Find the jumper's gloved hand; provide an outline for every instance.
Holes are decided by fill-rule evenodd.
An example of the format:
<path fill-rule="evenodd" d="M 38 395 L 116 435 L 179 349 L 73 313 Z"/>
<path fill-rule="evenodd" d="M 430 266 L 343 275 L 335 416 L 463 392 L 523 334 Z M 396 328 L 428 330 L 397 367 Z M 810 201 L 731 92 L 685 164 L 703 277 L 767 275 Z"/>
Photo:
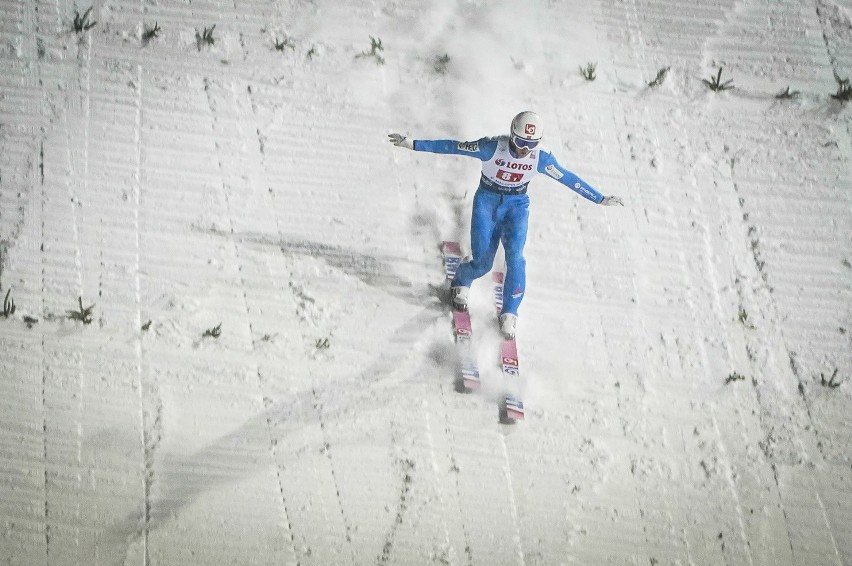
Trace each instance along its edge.
<path fill-rule="evenodd" d="M 600 204 L 606 206 L 614 206 L 618 205 L 620 206 L 624 206 L 624 204 L 620 197 L 614 196 L 605 196 Z"/>
<path fill-rule="evenodd" d="M 388 136 L 389 141 L 395 145 L 395 146 L 402 147 L 413 150 L 413 141 L 408 138 L 397 133 L 389 133 Z"/>

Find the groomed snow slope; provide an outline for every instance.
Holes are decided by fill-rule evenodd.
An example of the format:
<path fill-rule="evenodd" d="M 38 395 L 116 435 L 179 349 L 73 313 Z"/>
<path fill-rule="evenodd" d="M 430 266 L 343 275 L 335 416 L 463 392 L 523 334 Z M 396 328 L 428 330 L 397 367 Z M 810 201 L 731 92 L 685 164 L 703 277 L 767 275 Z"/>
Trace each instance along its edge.
<path fill-rule="evenodd" d="M 829 97 L 852 71 L 852 4 L 849 0 L 399 1 L 316 0 L 94 0 L 89 32 L 70 32 L 77 4 L 69 0 L 0 0 L 0 289 L 18 308 L 0 323 L 0 564 L 301 564 L 680 564 L 849 565 L 852 559 L 852 108 Z M 521 370 L 526 379 L 527 421 L 512 428 L 497 424 L 497 338 L 486 280 L 475 283 L 471 308 L 485 389 L 477 395 L 457 394 L 449 312 L 441 302 L 440 240 L 457 238 L 467 247 L 468 215 L 479 172 L 476 160 L 409 152 L 386 143 L 388 131 L 426 138 L 470 139 L 506 132 L 511 117 L 522 109 L 538 110 L 547 124 L 546 141 L 563 164 L 606 194 L 622 196 L 625 208 L 598 207 L 543 176 L 532 182 L 527 291 L 519 327 Z M 714 94 L 701 82 L 720 68 L 736 89 Z M 95 308 L 90 326 L 66 318 L 79 299 Z M 371 36 L 382 41 L 384 65 L 368 55 Z M 215 24 L 213 45 L 197 45 L 196 34 Z M 577 67 L 597 62 L 597 81 L 586 82 Z M 671 68 L 661 87 L 646 86 L 665 67 Z M 787 87 L 801 95 L 789 101 L 774 98 Z M 141 41 L 156 21 L 160 37 Z M 220 338 L 202 336 L 221 323 Z"/>

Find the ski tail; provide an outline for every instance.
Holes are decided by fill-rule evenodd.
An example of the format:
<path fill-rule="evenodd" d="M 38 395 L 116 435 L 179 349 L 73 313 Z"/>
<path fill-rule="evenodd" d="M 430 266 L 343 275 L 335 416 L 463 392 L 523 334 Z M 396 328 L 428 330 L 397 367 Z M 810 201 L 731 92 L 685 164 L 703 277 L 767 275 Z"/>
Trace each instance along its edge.
<path fill-rule="evenodd" d="M 501 364 L 503 375 L 518 383 L 520 382 L 520 375 L 516 340 L 503 340 L 501 346 Z M 524 404 L 520 396 L 508 393 L 503 397 L 503 402 L 505 410 L 505 415 L 501 413 L 501 422 L 505 417 L 505 422 L 512 423 L 520 420 L 524 420 L 525 416 Z"/>
<path fill-rule="evenodd" d="M 474 356 L 472 342 L 472 326 L 469 312 L 453 310 L 453 323 L 455 335 L 455 340 L 459 363 L 456 381 L 456 389 L 461 392 L 470 392 L 480 388 L 481 383 L 479 370 Z M 442 251 L 446 276 L 448 281 L 452 281 L 462 260 L 461 249 L 459 242 L 443 241 Z"/>
<path fill-rule="evenodd" d="M 459 366 L 460 370 L 459 379 L 457 379 L 457 390 L 464 392 L 470 392 L 480 388 L 481 383 L 479 371 L 473 352 L 472 341 L 472 327 L 469 313 L 465 311 L 459 311 L 453 310 L 453 317 L 455 332 L 455 339 L 459 356 Z"/>
<path fill-rule="evenodd" d="M 504 378 L 507 378 L 518 385 L 522 385 L 519 368 L 517 346 L 516 339 L 503 339 L 501 345 L 500 364 Z M 500 423 L 511 424 L 525 419 L 524 403 L 518 394 L 506 393 L 502 399 L 500 405 Z M 502 312 L 504 284 L 504 273 L 495 270 L 492 275 L 495 308 L 498 316 Z"/>

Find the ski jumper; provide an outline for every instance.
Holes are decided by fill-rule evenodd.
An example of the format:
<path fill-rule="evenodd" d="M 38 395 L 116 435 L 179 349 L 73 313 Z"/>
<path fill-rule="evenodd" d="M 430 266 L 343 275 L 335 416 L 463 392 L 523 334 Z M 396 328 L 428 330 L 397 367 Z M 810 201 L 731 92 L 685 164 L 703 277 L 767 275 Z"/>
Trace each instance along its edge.
<path fill-rule="evenodd" d="M 601 203 L 604 196 L 558 163 L 551 153 L 541 145 L 524 157 L 515 157 L 509 149 L 509 135 L 496 137 L 488 137 L 473 141 L 441 140 L 413 140 L 414 150 L 443 154 L 463 155 L 479 159 L 483 163 L 480 182 L 474 197 L 471 222 L 471 240 L 472 260 L 461 264 L 451 285 L 469 287 L 473 281 L 490 272 L 500 241 L 503 245 L 506 259 L 506 271 L 502 312 L 517 315 L 525 290 L 525 262 L 523 251 L 527 235 L 529 199 L 527 188 L 532 178 L 539 173 L 543 173 L 558 181 L 592 202 Z"/>

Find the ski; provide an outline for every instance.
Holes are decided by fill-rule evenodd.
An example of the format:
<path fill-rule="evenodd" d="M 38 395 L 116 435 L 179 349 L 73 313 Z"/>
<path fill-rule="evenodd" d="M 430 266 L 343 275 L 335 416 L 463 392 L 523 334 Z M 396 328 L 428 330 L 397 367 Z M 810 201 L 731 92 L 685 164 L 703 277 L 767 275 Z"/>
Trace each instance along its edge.
<path fill-rule="evenodd" d="M 468 393 L 479 388 L 481 384 L 479 370 L 473 353 L 472 342 L 472 327 L 469 311 L 459 311 L 454 308 L 452 309 L 454 330 L 459 362 L 459 373 L 456 383 L 457 390 Z M 443 241 L 442 251 L 447 281 L 451 282 L 462 260 L 461 249 L 458 242 Z"/>
<path fill-rule="evenodd" d="M 520 384 L 520 375 L 518 361 L 517 345 L 515 339 L 501 339 L 500 365 L 504 377 Z M 500 421 L 507 424 L 511 424 L 524 419 L 525 415 L 523 402 L 520 397 L 507 393 L 502 400 L 500 411 Z M 495 270 L 492 275 L 495 306 L 498 318 L 502 310 L 503 304 L 504 273 Z"/>

